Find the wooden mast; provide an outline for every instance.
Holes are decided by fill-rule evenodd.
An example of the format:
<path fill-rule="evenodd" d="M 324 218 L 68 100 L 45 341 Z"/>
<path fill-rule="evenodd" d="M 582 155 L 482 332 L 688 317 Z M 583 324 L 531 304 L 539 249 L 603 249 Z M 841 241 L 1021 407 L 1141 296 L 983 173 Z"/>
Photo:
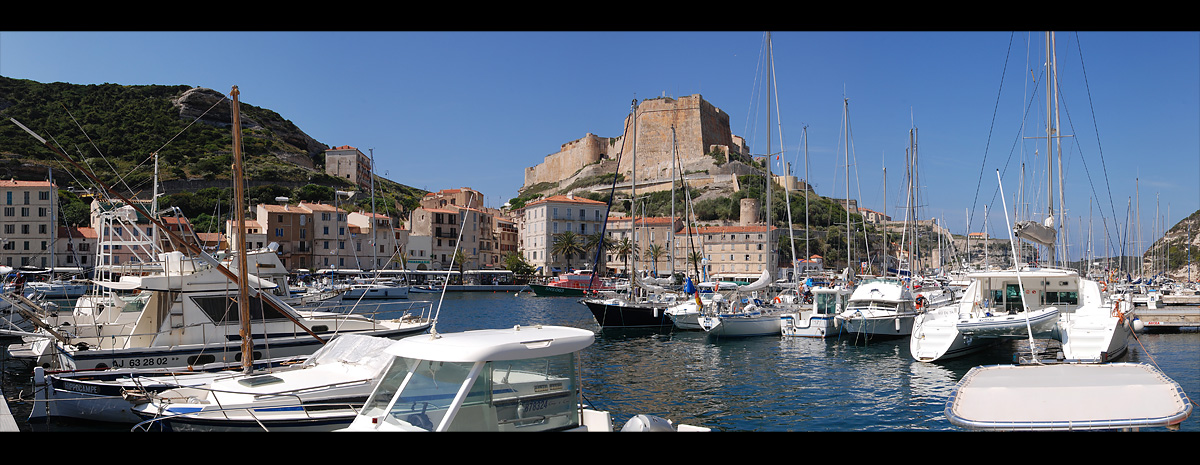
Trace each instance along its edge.
<path fill-rule="evenodd" d="M 250 320 L 245 232 L 244 186 L 241 147 L 241 136 L 239 102 L 238 97 L 240 93 L 237 86 L 233 86 L 231 92 L 233 152 L 233 164 L 234 176 L 235 216 L 238 229 L 234 236 L 237 240 L 238 286 L 239 332 L 241 339 L 242 365 L 244 372 L 248 374 L 252 371 L 253 351 L 253 341 Z"/>

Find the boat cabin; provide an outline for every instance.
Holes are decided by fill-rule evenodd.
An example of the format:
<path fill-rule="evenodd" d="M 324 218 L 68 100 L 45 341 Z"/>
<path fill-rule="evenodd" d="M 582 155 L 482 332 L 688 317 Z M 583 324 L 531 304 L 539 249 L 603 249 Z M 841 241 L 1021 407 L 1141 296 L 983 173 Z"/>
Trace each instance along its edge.
<path fill-rule="evenodd" d="M 548 326 L 518 327 L 509 329 L 468 331 L 459 333 L 420 335 L 400 340 L 386 350 L 394 358 L 368 400 L 348 430 L 367 431 L 547 431 L 611 429 L 611 421 L 607 413 L 583 409 L 580 403 L 581 380 L 577 352 L 591 345 L 595 335 L 590 331 L 576 328 Z"/>
<path fill-rule="evenodd" d="M 1079 276 L 1070 270 L 1050 269 L 1031 269 L 1018 273 L 1011 270 L 974 273 L 970 275 L 972 282 L 968 287 L 965 300 L 979 303 L 981 312 L 995 314 L 1013 314 L 1023 311 L 1026 306 L 1033 309 L 1051 306 L 1058 307 L 1061 313 L 1070 313 L 1081 305 L 1089 292 L 1094 293 L 1092 297 L 1098 302 L 1101 297 L 1097 289 L 1091 290 L 1081 285 Z"/>

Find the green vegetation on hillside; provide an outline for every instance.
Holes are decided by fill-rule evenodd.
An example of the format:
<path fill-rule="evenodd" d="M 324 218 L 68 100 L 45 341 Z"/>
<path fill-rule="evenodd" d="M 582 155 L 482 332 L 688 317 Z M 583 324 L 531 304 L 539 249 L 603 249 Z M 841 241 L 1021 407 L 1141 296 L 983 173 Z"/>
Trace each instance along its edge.
<path fill-rule="evenodd" d="M 232 137 L 229 128 L 180 117 L 180 109 L 171 103 L 192 87 L 184 85 L 78 85 L 63 83 L 45 83 L 0 77 L 0 176 L 25 180 L 44 180 L 51 168 L 59 186 L 95 187 L 83 175 L 8 119 L 13 118 L 46 139 L 108 185 L 128 195 L 147 197 L 154 177 L 155 153 L 160 181 L 185 180 L 231 181 Z M 334 190 L 356 190 L 344 180 L 324 174 L 324 152 L 310 153 L 308 148 L 292 145 L 306 136 L 294 124 L 273 111 L 241 102 L 239 107 L 244 122 L 252 120 L 261 127 L 242 131 L 244 179 L 256 187 L 247 187 L 247 205 L 272 201 L 280 195 L 296 201 L 332 201 Z M 231 188 L 208 188 L 165 196 L 163 206 L 178 206 L 197 226 L 214 223 L 212 215 L 228 215 Z M 425 192 L 376 177 L 376 212 L 394 216 L 414 209 Z M 64 189 L 62 225 L 86 224 L 86 207 Z M 345 208 L 371 211 L 370 192 L 358 193 Z M 309 158 L 316 169 L 311 169 L 282 160 L 280 156 Z"/>

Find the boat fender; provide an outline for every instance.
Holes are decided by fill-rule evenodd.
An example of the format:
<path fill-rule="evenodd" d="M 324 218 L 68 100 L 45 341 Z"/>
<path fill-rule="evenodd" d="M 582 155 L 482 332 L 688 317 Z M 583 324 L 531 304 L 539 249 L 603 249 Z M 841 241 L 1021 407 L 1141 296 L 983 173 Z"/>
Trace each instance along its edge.
<path fill-rule="evenodd" d="M 622 428 L 620 432 L 673 432 L 675 430 L 669 421 L 659 417 L 643 414 L 639 414 L 630 419 Z"/>
<path fill-rule="evenodd" d="M 1144 328 L 1144 324 L 1140 319 L 1136 318 L 1135 317 L 1132 321 L 1132 329 L 1139 332 L 1143 330 Z"/>

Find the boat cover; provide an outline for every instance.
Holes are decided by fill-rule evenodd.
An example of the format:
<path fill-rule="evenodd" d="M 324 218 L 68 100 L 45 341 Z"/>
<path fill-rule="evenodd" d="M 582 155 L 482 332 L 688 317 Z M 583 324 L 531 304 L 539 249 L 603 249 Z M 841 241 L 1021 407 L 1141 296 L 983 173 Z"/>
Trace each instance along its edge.
<path fill-rule="evenodd" d="M 1138 363 L 1098 364 L 997 365 L 972 368 L 958 384 L 945 409 L 946 416 L 953 424 L 970 429 L 989 430 L 1064 430 L 1119 429 L 1177 425 L 1189 416 L 1192 408 L 1190 401 L 1179 385 L 1151 365 Z"/>
<path fill-rule="evenodd" d="M 350 363 L 373 368 L 377 372 L 382 372 L 391 358 L 384 350 L 397 341 L 385 338 L 353 334 L 343 334 L 331 340 L 305 361 L 303 365 L 318 365 L 324 363 Z"/>
<path fill-rule="evenodd" d="M 772 283 L 772 281 L 768 270 L 763 270 L 763 271 L 759 278 L 754 282 L 744 286 L 739 286 L 739 291 L 755 291 L 765 289 Z"/>

